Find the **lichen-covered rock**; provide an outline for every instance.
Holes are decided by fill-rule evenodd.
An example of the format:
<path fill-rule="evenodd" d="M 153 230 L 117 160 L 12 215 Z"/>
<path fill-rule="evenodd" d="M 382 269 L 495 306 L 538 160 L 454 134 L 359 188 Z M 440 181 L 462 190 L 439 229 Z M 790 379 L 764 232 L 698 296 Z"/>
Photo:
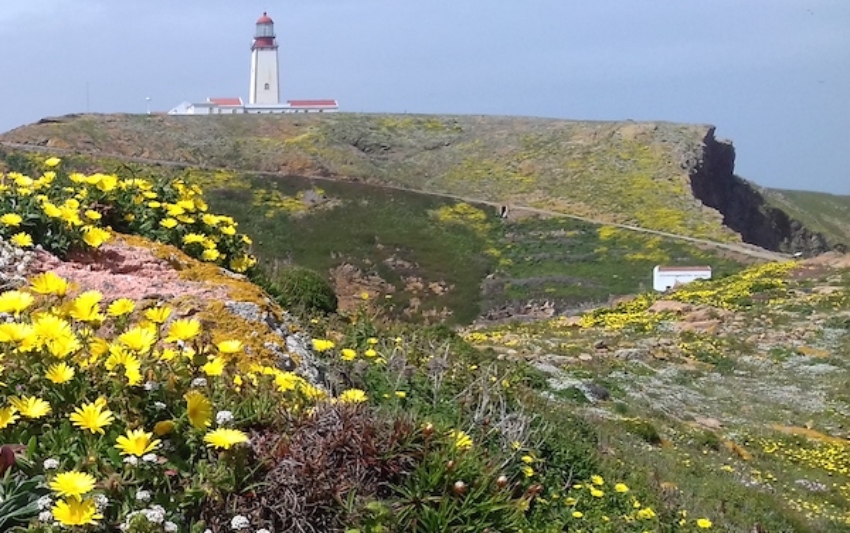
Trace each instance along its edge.
<path fill-rule="evenodd" d="M 166 302 L 176 310 L 171 319 L 192 316 L 200 321 L 213 342 L 231 339 L 240 339 L 245 349 L 239 363 L 247 365 L 251 363 L 271 364 L 297 373 L 315 385 L 321 385 L 324 373 L 310 349 L 310 339 L 300 331 L 300 326 L 294 317 L 281 308 L 258 287 L 243 276 L 191 258 L 175 247 L 152 242 L 137 236 L 120 235 L 96 251 L 72 254 L 66 261 L 42 250 L 31 252 L 20 277 L 50 270 L 83 290 L 98 290 L 106 303 L 124 297 L 136 301 L 142 308 L 155 302 Z M 11 278 L 4 267 L 5 243 L 0 243 L 0 269 L 4 281 Z M 9 257 L 18 258 L 13 251 Z"/>

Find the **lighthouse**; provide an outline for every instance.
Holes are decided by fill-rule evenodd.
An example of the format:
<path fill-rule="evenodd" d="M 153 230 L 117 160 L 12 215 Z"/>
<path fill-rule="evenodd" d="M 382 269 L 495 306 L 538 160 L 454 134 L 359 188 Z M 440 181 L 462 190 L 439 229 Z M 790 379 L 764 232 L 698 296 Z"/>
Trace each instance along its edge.
<path fill-rule="evenodd" d="M 169 111 L 168 115 L 219 115 L 252 114 L 314 113 L 335 112 L 340 108 L 336 99 L 290 99 L 284 103 L 280 102 L 278 49 L 273 21 L 266 12 L 256 21 L 256 28 L 251 49 L 251 74 L 249 98 L 247 105 L 241 97 L 209 98 L 204 102 L 191 103 L 185 101 Z"/>
<path fill-rule="evenodd" d="M 279 87 L 279 72 L 278 49 L 274 28 L 274 21 L 264 12 L 256 23 L 256 29 L 252 46 L 251 75 L 249 99 L 249 105 L 270 105 L 274 106 L 280 104 Z"/>

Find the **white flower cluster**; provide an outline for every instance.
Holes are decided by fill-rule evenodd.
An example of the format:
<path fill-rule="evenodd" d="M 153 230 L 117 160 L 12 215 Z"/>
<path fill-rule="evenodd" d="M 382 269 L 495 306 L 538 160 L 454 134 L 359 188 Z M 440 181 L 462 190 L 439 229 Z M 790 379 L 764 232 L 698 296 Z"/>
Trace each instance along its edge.
<path fill-rule="evenodd" d="M 223 410 L 216 413 L 216 417 L 215 417 L 217 425 L 223 425 L 227 423 L 232 422 L 234 418 L 232 412 L 227 410 Z"/>
<path fill-rule="evenodd" d="M 37 508 L 41 511 L 52 508 L 53 503 L 52 498 L 48 495 L 40 497 L 37 501 Z"/>
<path fill-rule="evenodd" d="M 237 515 L 232 518 L 231 523 L 231 530 L 237 531 L 250 528 L 250 522 L 248 518 L 242 515 Z"/>
<path fill-rule="evenodd" d="M 58 468 L 60 464 L 58 460 L 54 458 L 49 458 L 44 460 L 43 465 L 44 469 L 47 470 L 51 470 L 56 469 Z"/>
<path fill-rule="evenodd" d="M 206 379 L 202 377 L 199 377 L 192 380 L 191 385 L 193 387 L 197 387 L 199 388 L 206 387 L 207 383 Z"/>
<path fill-rule="evenodd" d="M 165 524 L 165 517 L 166 513 L 164 508 L 159 505 L 154 505 L 146 509 L 131 512 L 127 514 L 123 523 L 118 527 L 122 531 L 127 531 L 129 528 L 132 520 L 137 516 L 142 515 L 151 524 Z"/>

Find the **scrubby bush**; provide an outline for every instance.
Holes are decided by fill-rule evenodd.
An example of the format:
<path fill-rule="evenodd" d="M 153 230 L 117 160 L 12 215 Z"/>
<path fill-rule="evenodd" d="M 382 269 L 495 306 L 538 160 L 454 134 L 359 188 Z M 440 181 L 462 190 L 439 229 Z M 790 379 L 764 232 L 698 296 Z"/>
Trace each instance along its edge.
<path fill-rule="evenodd" d="M 332 285 L 318 273 L 307 268 L 291 265 L 284 266 L 266 267 L 263 272 L 257 274 L 251 278 L 267 291 L 283 308 L 294 310 L 300 313 L 332 313 L 337 310 L 338 300 Z"/>

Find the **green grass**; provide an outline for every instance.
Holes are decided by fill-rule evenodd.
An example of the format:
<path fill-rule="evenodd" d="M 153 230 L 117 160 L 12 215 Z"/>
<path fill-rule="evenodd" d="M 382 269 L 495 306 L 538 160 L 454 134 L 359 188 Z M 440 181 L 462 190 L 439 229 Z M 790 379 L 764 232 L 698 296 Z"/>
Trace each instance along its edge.
<path fill-rule="evenodd" d="M 377 291 L 392 293 L 392 298 L 382 302 L 393 317 L 419 322 L 432 312 L 441 317 L 447 309 L 449 324 L 468 324 L 485 311 L 502 308 L 522 308 L 530 300 L 552 302 L 558 311 L 607 302 L 612 297 L 650 290 L 652 269 L 656 264 L 711 265 L 717 278 L 740 270 L 742 264 L 689 243 L 562 218 L 500 219 L 492 206 L 471 205 L 447 198 L 364 183 L 242 173 L 187 170 L 134 164 L 128 165 L 110 159 L 66 158 L 65 165 L 86 170 L 120 171 L 124 175 L 182 177 L 203 187 L 212 210 L 233 216 L 254 240 L 254 252 L 266 263 L 294 264 L 310 268 L 328 278 L 332 270 L 346 263 L 381 279 Z M 14 167 L 26 166 L 30 158 L 12 153 L 5 158 Z M 304 200 L 304 194 L 324 195 L 324 201 L 310 207 Z M 435 282 L 449 289 L 440 295 L 429 287 Z"/>
<path fill-rule="evenodd" d="M 831 245 L 842 243 L 846 246 L 850 243 L 850 196 L 806 191 L 775 189 L 763 189 L 767 202 L 779 208 L 811 230 L 823 234 Z"/>

